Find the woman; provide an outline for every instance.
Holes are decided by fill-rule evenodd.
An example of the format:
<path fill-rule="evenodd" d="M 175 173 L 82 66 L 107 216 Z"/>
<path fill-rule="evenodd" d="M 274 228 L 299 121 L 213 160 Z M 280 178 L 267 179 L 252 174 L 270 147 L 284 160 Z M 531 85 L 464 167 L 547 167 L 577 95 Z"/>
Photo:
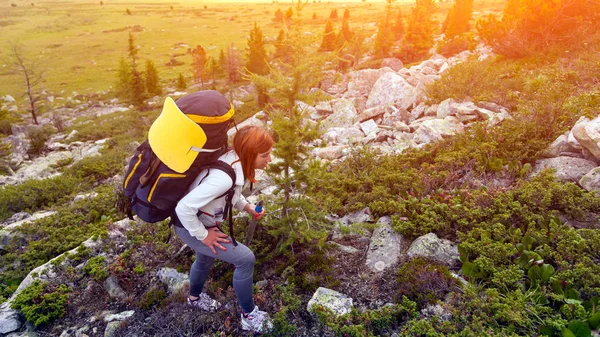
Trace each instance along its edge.
<path fill-rule="evenodd" d="M 190 305 L 206 310 L 216 310 L 220 304 L 201 291 L 215 258 L 234 264 L 233 286 L 242 310 L 241 320 L 243 329 L 258 332 L 271 330 L 272 324 L 267 313 L 258 309 L 253 300 L 252 293 L 253 277 L 255 258 L 253 252 L 246 246 L 240 243 L 235 247 L 228 237 L 216 227 L 222 221 L 225 204 L 225 196 L 221 196 L 232 187 L 232 179 L 222 170 L 203 170 L 192 184 L 192 188 L 184 198 L 180 200 L 176 207 L 175 232 L 197 255 L 190 272 L 190 290 L 188 301 Z M 232 203 L 236 209 L 245 211 L 257 219 L 263 216 L 264 211 L 257 213 L 254 206 L 246 201 L 241 192 L 245 181 L 255 182 L 255 169 L 265 169 L 271 160 L 270 152 L 273 145 L 273 138 L 263 129 L 252 125 L 240 129 L 234 137 L 232 150 L 222 155 L 219 159 L 232 167 L 236 173 L 235 192 Z"/>

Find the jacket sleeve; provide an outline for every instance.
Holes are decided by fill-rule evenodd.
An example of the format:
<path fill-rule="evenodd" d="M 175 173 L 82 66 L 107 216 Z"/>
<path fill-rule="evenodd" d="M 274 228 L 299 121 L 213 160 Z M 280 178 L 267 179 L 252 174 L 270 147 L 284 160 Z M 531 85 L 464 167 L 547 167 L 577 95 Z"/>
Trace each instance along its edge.
<path fill-rule="evenodd" d="M 224 172 L 215 169 L 210 171 L 207 177 L 203 180 L 201 184 L 192 189 L 187 195 L 178 202 L 175 211 L 184 228 L 188 230 L 190 234 L 200 240 L 204 240 L 208 234 L 208 231 L 198 218 L 198 211 L 209 203 L 217 198 L 227 191 L 231 187 L 232 181 L 230 177 Z"/>
<path fill-rule="evenodd" d="M 244 211 L 245 206 L 248 204 L 248 203 L 244 196 L 240 193 L 239 195 L 239 199 L 238 200 L 233 207 L 239 211 Z"/>

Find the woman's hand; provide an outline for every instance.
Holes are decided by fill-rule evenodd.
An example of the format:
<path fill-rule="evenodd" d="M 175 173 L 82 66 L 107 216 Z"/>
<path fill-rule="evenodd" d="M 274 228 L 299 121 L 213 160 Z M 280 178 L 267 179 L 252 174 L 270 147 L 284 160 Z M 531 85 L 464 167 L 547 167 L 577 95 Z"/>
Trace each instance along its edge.
<path fill-rule="evenodd" d="M 214 248 L 216 247 L 226 252 L 226 248 L 219 243 L 221 242 L 226 243 L 230 243 L 228 236 L 220 231 L 217 227 L 213 227 L 208 229 L 208 233 L 205 239 L 200 241 L 208 246 L 215 255 L 218 255 L 217 250 Z"/>
<path fill-rule="evenodd" d="M 252 216 L 254 220 L 258 220 L 264 216 L 265 214 L 265 209 L 263 208 L 261 212 L 256 212 L 255 210 L 255 206 L 249 203 L 244 207 L 244 210 Z"/>

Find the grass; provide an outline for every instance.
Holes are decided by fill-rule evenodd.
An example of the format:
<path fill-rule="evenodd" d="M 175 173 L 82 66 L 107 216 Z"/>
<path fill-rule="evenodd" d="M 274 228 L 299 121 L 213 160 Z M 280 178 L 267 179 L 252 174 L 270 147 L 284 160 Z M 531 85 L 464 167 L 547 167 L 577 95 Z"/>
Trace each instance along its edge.
<path fill-rule="evenodd" d="M 45 87 L 49 92 L 59 95 L 69 95 L 73 92 L 86 93 L 112 89 L 116 81 L 119 57 L 126 57 L 128 33 L 133 31 L 138 46 L 141 63 L 148 59 L 153 60 L 163 81 L 174 81 L 180 73 L 189 76 L 191 72 L 191 56 L 187 50 L 199 44 L 206 49 L 209 56 L 217 57 L 220 51 L 232 43 L 243 55 L 250 28 L 256 20 L 268 41 L 274 41 L 283 24 L 272 22 L 276 10 L 280 9 L 284 12 L 290 7 L 290 3 L 198 3 L 188 0 L 177 2 L 146 1 L 137 3 L 131 2 L 108 2 L 76 0 L 72 2 L 46 1 L 36 2 L 34 6 L 19 2 L 17 7 L 10 7 L 9 1 L 0 3 L 0 34 L 5 42 L 0 50 L 0 59 L 3 65 L 0 69 L 0 92 L 19 98 L 24 86 L 21 76 L 12 70 L 7 41 L 22 43 L 30 57 L 41 57 L 45 72 Z M 375 32 L 375 22 L 383 14 L 384 2 L 320 3 L 310 2 L 303 10 L 302 16 L 308 30 L 314 34 L 322 34 L 326 22 L 332 9 L 337 9 L 339 18 L 333 23 L 336 31 L 340 29 L 344 10 L 348 8 L 350 12 L 350 29 L 361 28 L 371 33 Z M 500 8 L 501 0 L 490 0 L 482 5 L 482 13 Z M 443 20 L 450 7 L 451 3 L 440 3 L 437 15 L 439 22 Z M 415 2 L 400 2 L 393 4 L 407 14 Z M 166 65 L 174 56 L 185 64 L 172 67 Z M 317 14 L 317 20 L 312 19 L 313 12 Z M 133 15 L 125 14 L 128 8 Z"/>

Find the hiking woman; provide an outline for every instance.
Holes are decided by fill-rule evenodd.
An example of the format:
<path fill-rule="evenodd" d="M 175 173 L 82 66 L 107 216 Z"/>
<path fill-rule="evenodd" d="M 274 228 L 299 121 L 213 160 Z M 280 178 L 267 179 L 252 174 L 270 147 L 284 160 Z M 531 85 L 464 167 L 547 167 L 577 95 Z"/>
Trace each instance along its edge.
<path fill-rule="evenodd" d="M 175 210 L 176 214 L 174 221 L 176 234 L 197 254 L 190 272 L 190 292 L 187 300 L 190 305 L 206 310 L 215 310 L 221 305 L 202 291 L 203 287 L 215 258 L 234 264 L 233 286 L 242 310 L 241 320 L 243 329 L 258 332 L 263 332 L 271 329 L 272 324 L 267 313 L 258 309 L 253 300 L 252 292 L 255 257 L 252 251 L 246 246 L 240 243 L 236 245 L 217 227 L 223 220 L 223 211 L 226 203 L 224 193 L 232 187 L 232 178 L 221 170 L 203 170 L 192 184 L 192 188 L 183 199 L 179 201 Z M 256 213 L 254 205 L 248 203 L 241 193 L 244 182 L 255 182 L 255 169 L 265 169 L 271 160 L 270 152 L 273 145 L 273 138 L 263 129 L 252 125 L 240 129 L 236 134 L 233 141 L 233 149 L 222 155 L 219 159 L 233 168 L 236 174 L 235 191 L 232 201 L 233 207 L 240 211 L 245 211 L 257 219 L 263 216 L 264 212 Z"/>

